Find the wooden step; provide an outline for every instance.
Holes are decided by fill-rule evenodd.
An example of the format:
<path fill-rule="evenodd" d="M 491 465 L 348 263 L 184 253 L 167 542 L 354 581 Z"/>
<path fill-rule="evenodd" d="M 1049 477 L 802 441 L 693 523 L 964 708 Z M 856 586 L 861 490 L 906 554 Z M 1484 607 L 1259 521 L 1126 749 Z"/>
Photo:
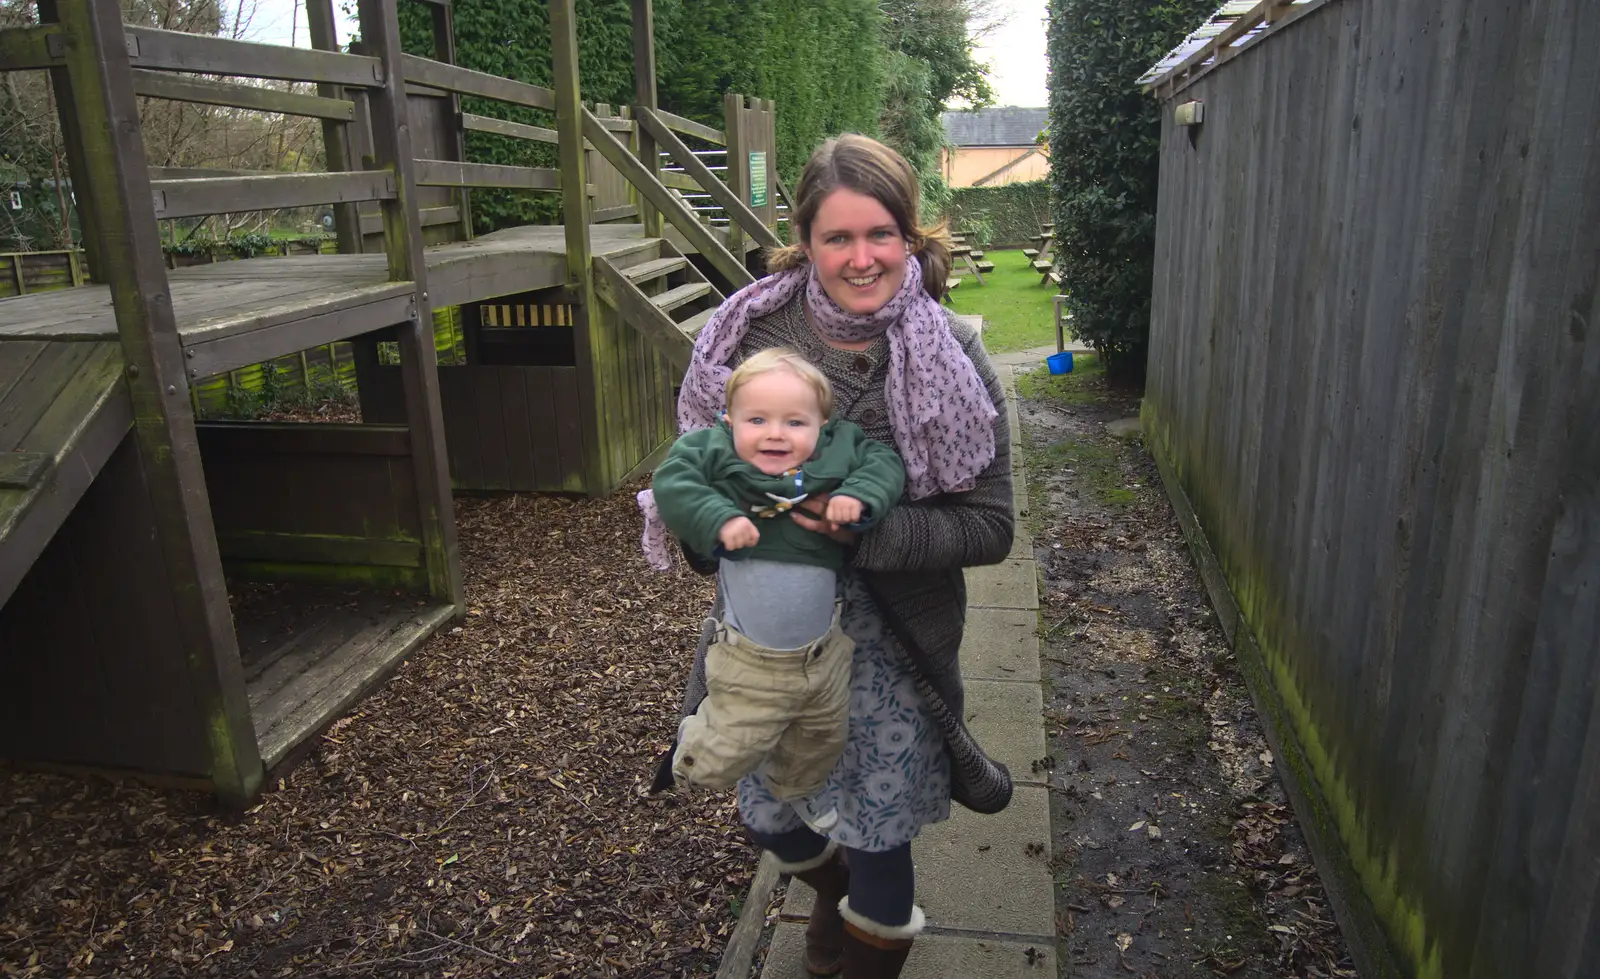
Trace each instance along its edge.
<path fill-rule="evenodd" d="M 993 262 L 985 261 L 980 261 L 976 263 L 977 270 L 981 273 L 994 271 L 996 266 Z"/>
<path fill-rule="evenodd" d="M 1030 260 L 1036 258 L 1039 252 L 1038 249 L 1029 248 L 1027 249 L 1023 249 L 1023 253 L 1026 258 Z"/>
<path fill-rule="evenodd" d="M 710 320 L 716 311 L 717 306 L 700 312 L 678 324 L 681 331 L 693 340 L 698 334 Z"/>
<path fill-rule="evenodd" d="M 627 278 L 636 283 L 656 279 L 685 267 L 689 264 L 686 258 L 680 256 L 655 259 L 636 265 L 626 267 L 622 269 Z"/>
<path fill-rule="evenodd" d="M 1052 267 L 1052 263 L 1045 261 L 1035 261 L 1031 263 L 1034 270 L 1041 273 L 1048 273 Z"/>
<path fill-rule="evenodd" d="M 975 249 L 970 252 L 970 257 L 976 260 L 982 259 L 984 256 L 984 252 L 980 250 Z"/>
<path fill-rule="evenodd" d="M 711 283 L 704 281 L 697 281 L 681 285 L 661 294 L 649 297 L 652 304 L 665 312 L 669 311 L 707 294 L 711 291 Z"/>

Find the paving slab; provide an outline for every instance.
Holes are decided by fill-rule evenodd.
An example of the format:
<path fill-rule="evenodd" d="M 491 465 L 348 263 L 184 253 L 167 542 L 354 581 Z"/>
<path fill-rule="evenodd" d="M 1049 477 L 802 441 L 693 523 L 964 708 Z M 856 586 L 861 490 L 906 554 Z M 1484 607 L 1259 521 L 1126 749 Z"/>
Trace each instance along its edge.
<path fill-rule="evenodd" d="M 969 608 L 1038 609 L 1036 563 L 1031 559 L 1010 559 L 1001 564 L 965 569 Z"/>
<path fill-rule="evenodd" d="M 933 934 L 925 934 L 916 941 L 902 973 L 903 979 L 1055 979 L 1057 969 L 1053 943 Z M 765 979 L 809 979 L 802 966 L 804 925 L 783 922 L 776 929 L 761 976 Z"/>
<path fill-rule="evenodd" d="M 1044 781 L 1033 769 L 1034 764 L 1048 755 L 1042 722 L 1043 700 L 1039 683 L 999 680 L 977 680 L 968 678 L 964 683 L 966 724 L 969 730 L 990 757 L 1007 767 L 1015 783 L 1043 785 Z"/>
<path fill-rule="evenodd" d="M 960 652 L 962 674 L 965 679 L 1023 680 L 1037 683 L 1040 679 L 1039 642 L 1037 634 L 1037 612 L 1030 610 L 995 608 L 974 608 L 969 611 Z"/>
<path fill-rule="evenodd" d="M 925 910 L 930 927 L 997 933 L 1052 942 L 1055 931 L 1053 882 L 1049 867 L 1051 847 L 1047 788 L 1018 783 L 1009 806 L 998 814 L 980 815 L 955 805 L 949 820 L 926 828 L 912 844 L 917 876 L 917 901 Z"/>

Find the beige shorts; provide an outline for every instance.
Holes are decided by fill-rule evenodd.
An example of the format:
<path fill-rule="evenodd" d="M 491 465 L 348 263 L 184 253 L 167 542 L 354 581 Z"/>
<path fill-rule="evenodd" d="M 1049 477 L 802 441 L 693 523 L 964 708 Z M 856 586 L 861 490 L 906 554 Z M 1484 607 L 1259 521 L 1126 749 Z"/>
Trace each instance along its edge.
<path fill-rule="evenodd" d="M 726 788 L 760 768 L 779 799 L 804 799 L 821 787 L 843 752 L 847 735 L 854 642 L 841 631 L 837 611 L 829 633 L 810 645 L 797 650 L 770 650 L 720 623 L 706 654 L 707 695 L 695 713 L 681 721 L 673 768 L 674 776 L 710 788 Z"/>

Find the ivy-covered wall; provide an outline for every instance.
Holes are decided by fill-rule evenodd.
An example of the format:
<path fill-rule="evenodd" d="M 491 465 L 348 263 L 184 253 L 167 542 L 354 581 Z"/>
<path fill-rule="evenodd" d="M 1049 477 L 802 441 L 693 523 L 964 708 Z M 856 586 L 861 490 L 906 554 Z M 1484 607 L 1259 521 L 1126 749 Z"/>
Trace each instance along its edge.
<path fill-rule="evenodd" d="M 876 0 L 654 0 L 658 101 L 662 108 L 720 129 L 724 126 L 723 94 L 730 91 L 777 101 L 778 172 L 792 187 L 809 152 L 827 136 L 843 131 L 877 133 L 886 50 Z M 543 86 L 552 86 L 547 0 L 456 0 L 453 6 L 457 60 L 462 66 Z M 614 104 L 631 104 L 635 90 L 631 0 L 576 0 L 583 99 Z M 520 223 L 557 220 L 558 196 L 475 189 L 472 209 L 480 231 Z M 556 166 L 555 147 L 476 132 L 468 134 L 468 158 L 479 162 L 534 166 Z M 416 0 L 401 5 L 402 32 L 407 51 L 432 57 L 431 19 L 427 6 Z M 554 128 L 553 114 L 475 98 L 463 98 L 463 111 Z"/>
<path fill-rule="evenodd" d="M 995 186 L 953 188 L 945 211 L 952 228 L 968 235 L 968 239 L 985 248 L 1026 247 L 1040 234 L 1042 225 L 1051 221 L 1050 181 L 1043 179 Z"/>

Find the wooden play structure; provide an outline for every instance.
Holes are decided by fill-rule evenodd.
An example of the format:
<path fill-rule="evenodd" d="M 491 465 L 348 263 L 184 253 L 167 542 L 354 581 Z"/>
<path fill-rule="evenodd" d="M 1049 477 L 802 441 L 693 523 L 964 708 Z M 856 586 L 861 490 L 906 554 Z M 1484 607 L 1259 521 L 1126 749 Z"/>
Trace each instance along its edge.
<path fill-rule="evenodd" d="M 361 0 L 359 53 L 336 51 L 331 0 L 307 3 L 315 51 L 123 25 L 114 2 L 39 0 L 39 25 L 0 32 L 0 69 L 51 72 L 85 237 L 87 284 L 0 300 L 0 683 L 0 757 L 25 763 L 132 772 L 200 786 L 239 804 L 464 606 L 450 495 L 457 488 L 610 492 L 671 439 L 673 387 L 698 331 L 728 290 L 753 281 L 754 250 L 778 243 L 772 104 L 730 94 L 725 132 L 665 113 L 656 106 L 651 0 L 634 0 L 637 103 L 620 111 L 580 101 L 574 0 L 551 0 L 553 90 L 454 66 L 450 6 L 432 2 L 435 58 L 401 53 L 395 0 Z M 320 117 L 329 172 L 268 174 L 168 171 L 146 165 L 136 95 Z M 196 423 L 189 387 L 207 377 L 342 340 L 352 345 L 364 417 L 361 424 Z M 159 219 L 333 204 L 341 253 L 166 268 L 157 231 Z M 560 193 L 565 223 L 472 236 L 470 186 Z M 465 129 L 556 144 L 560 169 L 475 164 L 462 159 Z M 460 306 L 468 354 L 465 365 L 437 366 L 432 311 Z M 550 111 L 553 129 L 459 112 L 463 94 Z M 319 94 L 293 94 L 220 78 L 315 82 Z M 684 139 L 722 147 L 727 161 L 720 179 Z M 715 228 L 689 196 L 719 207 L 727 225 Z M 396 344 L 398 365 L 380 362 L 383 342 Z"/>

